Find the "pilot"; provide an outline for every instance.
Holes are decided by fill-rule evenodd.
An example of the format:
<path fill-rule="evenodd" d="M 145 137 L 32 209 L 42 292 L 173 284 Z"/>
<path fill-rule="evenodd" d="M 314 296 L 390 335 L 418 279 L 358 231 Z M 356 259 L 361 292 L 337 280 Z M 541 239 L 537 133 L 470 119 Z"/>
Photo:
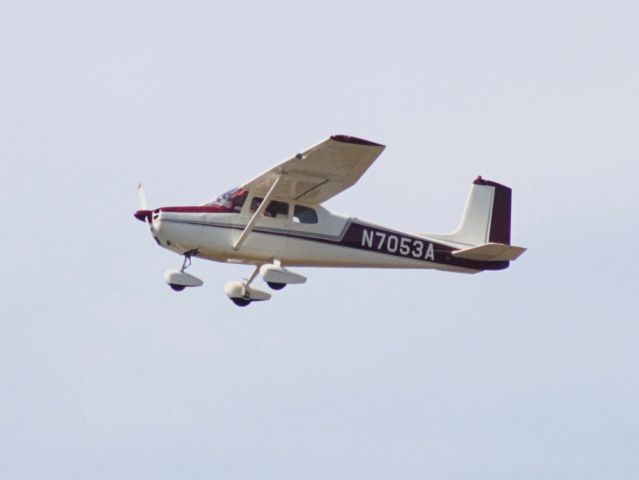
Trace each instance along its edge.
<path fill-rule="evenodd" d="M 251 203 L 251 212 L 255 212 L 259 207 L 263 200 L 262 198 L 254 197 Z M 264 210 L 263 215 L 267 217 L 271 217 L 272 215 L 268 208 Z"/>

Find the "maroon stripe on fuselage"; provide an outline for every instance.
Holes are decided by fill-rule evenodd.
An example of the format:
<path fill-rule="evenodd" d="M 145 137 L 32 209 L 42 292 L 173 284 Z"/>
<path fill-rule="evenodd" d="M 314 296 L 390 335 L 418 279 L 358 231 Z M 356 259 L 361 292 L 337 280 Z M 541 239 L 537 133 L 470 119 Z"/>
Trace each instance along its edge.
<path fill-rule="evenodd" d="M 336 242 L 341 246 L 409 259 L 448 265 L 475 270 L 501 270 L 509 267 L 509 262 L 501 262 L 497 261 L 489 262 L 476 261 L 458 258 L 452 255 L 454 248 L 427 239 L 396 231 L 386 230 L 375 226 L 360 224 L 352 221 L 341 240 Z M 432 245 L 432 257 L 428 256 L 430 245 Z"/>
<path fill-rule="evenodd" d="M 162 207 L 155 210 L 154 209 L 154 213 L 164 212 L 179 213 L 239 213 L 234 210 L 217 205 L 207 205 L 205 206 L 182 206 Z"/>

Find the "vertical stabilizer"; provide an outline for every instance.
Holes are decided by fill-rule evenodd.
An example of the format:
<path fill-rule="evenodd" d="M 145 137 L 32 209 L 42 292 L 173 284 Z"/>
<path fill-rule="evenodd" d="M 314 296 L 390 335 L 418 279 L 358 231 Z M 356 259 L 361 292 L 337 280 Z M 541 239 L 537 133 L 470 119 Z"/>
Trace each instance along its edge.
<path fill-rule="evenodd" d="M 510 245 L 511 215 L 511 209 L 512 189 L 503 185 L 478 177 L 471 187 L 459 226 L 453 233 L 445 235 L 429 235 L 427 236 L 470 246 L 482 245 L 488 243 L 494 243 Z"/>

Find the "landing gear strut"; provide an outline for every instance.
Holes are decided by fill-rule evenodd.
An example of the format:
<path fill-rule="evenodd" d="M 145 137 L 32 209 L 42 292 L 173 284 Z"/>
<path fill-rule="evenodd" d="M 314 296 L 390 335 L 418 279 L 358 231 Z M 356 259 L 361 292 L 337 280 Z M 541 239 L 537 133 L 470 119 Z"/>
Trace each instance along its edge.
<path fill-rule="evenodd" d="M 191 256 L 186 254 L 184 256 L 184 260 L 182 266 L 180 270 L 181 273 L 184 273 L 184 270 L 190 266 L 192 262 L 191 261 Z M 182 291 L 187 287 L 184 285 L 174 283 L 170 283 L 169 285 L 171 289 L 178 292 Z"/>
<path fill-rule="evenodd" d="M 164 277 L 168 285 L 175 291 L 181 291 L 188 287 L 197 287 L 203 284 L 202 280 L 185 272 L 185 271 L 191 264 L 191 256 L 197 254 L 197 250 L 191 250 L 184 253 L 184 260 L 180 270 L 169 270 L 165 272 Z"/>

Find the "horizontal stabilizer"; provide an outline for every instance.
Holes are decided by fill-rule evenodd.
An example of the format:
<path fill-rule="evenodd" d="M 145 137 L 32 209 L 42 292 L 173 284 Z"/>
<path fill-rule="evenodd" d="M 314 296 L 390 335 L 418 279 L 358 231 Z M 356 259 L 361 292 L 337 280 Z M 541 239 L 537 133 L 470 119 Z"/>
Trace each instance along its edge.
<path fill-rule="evenodd" d="M 488 243 L 477 246 L 452 252 L 453 257 L 479 261 L 511 261 L 517 259 L 520 255 L 526 251 L 526 248 L 520 247 L 497 243 Z"/>

